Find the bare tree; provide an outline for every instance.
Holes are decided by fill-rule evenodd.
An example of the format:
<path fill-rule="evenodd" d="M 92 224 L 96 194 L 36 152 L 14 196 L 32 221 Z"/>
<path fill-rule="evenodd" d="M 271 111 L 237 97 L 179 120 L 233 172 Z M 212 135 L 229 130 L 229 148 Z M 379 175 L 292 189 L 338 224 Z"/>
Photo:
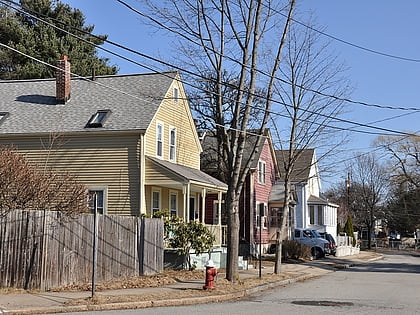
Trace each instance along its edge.
<path fill-rule="evenodd" d="M 282 52 L 296 0 L 289 0 L 283 9 L 279 1 L 245 0 L 226 1 L 228 0 L 204 1 L 177 0 L 157 1 L 145 0 L 150 10 L 146 17 L 153 23 L 175 35 L 179 42 L 183 68 L 189 69 L 188 74 L 199 74 L 199 80 L 209 80 L 213 86 L 209 96 L 213 103 L 214 116 L 209 118 L 217 136 L 220 152 L 225 158 L 228 189 L 225 202 L 228 213 L 228 249 L 226 278 L 234 283 L 238 277 L 239 215 L 239 199 L 245 178 L 258 150 L 250 150 L 254 153 L 244 160 L 244 149 L 247 131 L 253 123 L 258 135 L 263 135 L 270 113 L 273 96 L 274 83 L 279 69 Z M 234 86 L 236 90 L 230 103 L 230 110 L 226 111 L 223 91 L 225 86 Z M 251 115 L 257 99 L 263 112 L 258 123 L 252 122 Z M 235 73 L 233 82 L 224 82 L 226 73 Z M 264 137 L 258 137 L 255 148 L 259 147 Z"/>
<path fill-rule="evenodd" d="M 323 152 L 317 162 L 327 157 L 331 160 L 337 149 L 345 143 L 345 136 L 337 126 L 338 123 L 336 119 L 343 111 L 345 104 L 343 100 L 349 89 L 348 82 L 345 76 L 345 66 L 337 62 L 337 57 L 329 53 L 328 44 L 323 41 L 319 33 L 314 31 L 314 25 L 309 20 L 308 25 L 313 27 L 302 27 L 302 25 L 293 24 L 290 29 L 285 49 L 281 71 L 281 80 L 275 81 L 275 95 L 280 101 L 277 107 L 273 107 L 273 111 L 282 114 L 273 115 L 273 124 L 279 141 L 277 147 L 283 150 L 284 154 L 279 155 L 282 160 L 278 162 L 285 187 L 284 207 L 281 225 L 277 230 L 276 247 L 276 260 L 275 273 L 281 273 L 281 250 L 282 240 L 286 238 L 286 229 L 290 208 L 292 174 L 294 173 L 296 161 L 300 158 L 304 150 L 312 148 L 322 148 Z"/>
<path fill-rule="evenodd" d="M 409 186 L 420 189 L 420 135 L 413 134 L 412 136 L 381 136 L 376 139 L 375 144 L 376 146 L 381 147 L 387 152 L 390 158 L 389 169 L 390 172 L 393 176 L 395 182 L 401 184 L 405 183 Z"/>
<path fill-rule="evenodd" d="M 420 226 L 419 211 L 418 206 L 420 198 L 420 136 L 413 133 L 413 136 L 381 136 L 376 139 L 375 144 L 378 148 L 383 148 L 389 157 L 386 167 L 390 175 L 390 196 L 389 201 L 386 207 L 387 225 L 389 228 L 407 234 L 414 232 Z"/>
<path fill-rule="evenodd" d="M 389 178 L 386 170 L 375 155 L 371 154 L 362 154 L 355 157 L 354 162 L 351 166 L 351 171 L 352 181 L 350 193 L 352 202 L 351 209 L 355 217 L 355 221 L 366 226 L 368 234 L 368 248 L 371 249 L 371 237 L 375 224 L 376 220 L 382 218 L 383 214 L 383 209 L 387 197 L 387 193 Z"/>
<path fill-rule="evenodd" d="M 74 177 L 68 173 L 62 172 L 55 172 L 51 170 L 31 165 L 25 157 L 18 153 L 13 148 L 1 146 L 0 149 L 0 212 L 4 214 L 9 211 L 18 210 L 43 210 L 60 211 L 65 215 L 70 216 L 87 211 L 87 190 L 85 186 L 78 183 Z"/>

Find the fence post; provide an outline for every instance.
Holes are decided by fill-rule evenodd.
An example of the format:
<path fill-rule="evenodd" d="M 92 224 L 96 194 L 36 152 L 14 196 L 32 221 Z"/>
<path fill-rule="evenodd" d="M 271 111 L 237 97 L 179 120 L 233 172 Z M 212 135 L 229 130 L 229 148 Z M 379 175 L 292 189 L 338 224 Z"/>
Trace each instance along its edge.
<path fill-rule="evenodd" d="M 92 256 L 93 254 L 92 261 L 92 287 L 91 296 L 94 297 L 95 293 L 96 270 L 97 260 L 97 249 L 98 229 L 98 221 L 97 208 L 95 205 L 94 210 L 94 225 L 93 246 L 93 251 Z M 95 203 L 94 203 L 96 206 L 96 194 L 95 192 L 94 199 L 95 197 Z"/>
<path fill-rule="evenodd" d="M 46 221 L 46 211 L 44 208 L 43 213 L 43 223 L 42 236 L 41 263 L 41 273 L 40 286 L 42 291 L 46 290 L 45 286 L 46 270 L 46 260 L 48 252 L 47 246 L 46 227 L 47 226 Z"/>

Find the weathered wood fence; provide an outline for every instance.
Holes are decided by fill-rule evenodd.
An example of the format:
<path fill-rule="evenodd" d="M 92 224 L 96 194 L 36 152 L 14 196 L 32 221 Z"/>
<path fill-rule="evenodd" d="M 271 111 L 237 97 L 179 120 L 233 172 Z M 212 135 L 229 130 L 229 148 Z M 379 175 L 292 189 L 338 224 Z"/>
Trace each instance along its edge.
<path fill-rule="evenodd" d="M 38 211 L 12 211 L 0 217 L 0 287 L 14 287 L 19 288 L 48 290 L 56 287 L 75 284 L 90 283 L 93 269 L 92 259 L 93 255 L 94 215 L 81 215 L 74 219 L 64 219 L 58 212 Z M 96 275 L 97 282 L 120 278 L 157 273 L 163 271 L 163 221 L 159 219 L 150 219 L 133 217 L 98 215 L 98 233 Z"/>

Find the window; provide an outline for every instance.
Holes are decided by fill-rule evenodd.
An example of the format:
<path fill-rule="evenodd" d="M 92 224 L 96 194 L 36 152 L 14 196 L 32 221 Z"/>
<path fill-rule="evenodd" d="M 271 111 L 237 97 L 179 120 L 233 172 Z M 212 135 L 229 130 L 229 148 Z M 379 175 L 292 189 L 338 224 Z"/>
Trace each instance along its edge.
<path fill-rule="evenodd" d="M 179 97 L 179 93 L 178 88 L 174 88 L 173 93 L 174 102 L 178 102 Z"/>
<path fill-rule="evenodd" d="M 176 160 L 176 129 L 175 127 L 171 127 L 170 129 L 169 142 L 169 160 L 173 162 L 177 161 Z"/>
<path fill-rule="evenodd" d="M 104 126 L 105 121 L 111 112 L 110 110 L 99 110 L 93 115 L 92 115 L 87 124 L 85 127 L 86 128 L 99 128 Z"/>
<path fill-rule="evenodd" d="M 152 193 L 152 215 L 156 213 L 156 212 L 161 210 L 161 209 L 160 190 L 153 190 Z"/>
<path fill-rule="evenodd" d="M 104 213 L 105 215 L 105 190 L 103 189 L 91 189 L 93 190 L 88 190 L 88 205 L 91 213 L 95 213 L 95 211 L 99 214 L 103 215 Z"/>
<path fill-rule="evenodd" d="M 310 205 L 309 207 L 310 223 L 310 224 L 314 224 L 315 222 L 315 210 L 313 205 Z"/>
<path fill-rule="evenodd" d="M 219 209 L 219 204 L 218 200 L 214 200 L 213 203 L 213 225 L 218 225 L 219 223 L 219 214 L 218 207 Z M 221 220 L 220 224 L 223 225 L 227 225 L 227 213 L 225 204 L 224 200 L 221 200 Z"/>
<path fill-rule="evenodd" d="M 170 216 L 177 216 L 177 202 L 178 196 L 176 192 L 171 192 L 170 195 L 169 206 L 170 204 Z"/>
<path fill-rule="evenodd" d="M 258 203 L 257 206 L 256 220 L 257 228 L 258 230 L 261 226 L 263 229 L 267 229 L 267 219 L 266 215 L 267 211 L 267 206 L 263 203 Z"/>
<path fill-rule="evenodd" d="M 283 211 L 283 207 L 272 207 L 270 208 L 270 212 L 269 221 L 270 227 L 281 227 Z M 289 212 L 290 214 L 290 211 Z"/>
<path fill-rule="evenodd" d="M 258 183 L 263 184 L 267 183 L 266 182 L 266 163 L 263 161 L 259 161 L 258 164 Z"/>
<path fill-rule="evenodd" d="M 162 158 L 163 158 L 163 123 L 157 122 L 156 131 L 156 153 L 157 157 Z"/>
<path fill-rule="evenodd" d="M 311 231 L 309 230 L 304 230 L 303 233 L 303 237 L 312 238 L 314 237 Z"/>
<path fill-rule="evenodd" d="M 7 112 L 0 112 L 0 125 L 9 115 L 9 113 Z"/>
<path fill-rule="evenodd" d="M 318 209 L 317 213 L 318 219 L 317 217 L 318 221 L 318 225 L 323 225 L 323 210 L 321 205 L 318 205 Z"/>

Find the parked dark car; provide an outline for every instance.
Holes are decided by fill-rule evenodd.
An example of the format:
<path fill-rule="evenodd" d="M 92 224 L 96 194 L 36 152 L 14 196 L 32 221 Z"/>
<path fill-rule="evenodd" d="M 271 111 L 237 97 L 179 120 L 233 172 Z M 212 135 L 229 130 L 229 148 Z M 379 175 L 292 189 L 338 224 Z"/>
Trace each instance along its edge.
<path fill-rule="evenodd" d="M 325 239 L 329 242 L 329 249 L 328 253 L 335 256 L 336 252 L 336 248 L 337 248 L 335 240 L 331 234 L 324 232 L 320 232 L 319 234 Z"/>

